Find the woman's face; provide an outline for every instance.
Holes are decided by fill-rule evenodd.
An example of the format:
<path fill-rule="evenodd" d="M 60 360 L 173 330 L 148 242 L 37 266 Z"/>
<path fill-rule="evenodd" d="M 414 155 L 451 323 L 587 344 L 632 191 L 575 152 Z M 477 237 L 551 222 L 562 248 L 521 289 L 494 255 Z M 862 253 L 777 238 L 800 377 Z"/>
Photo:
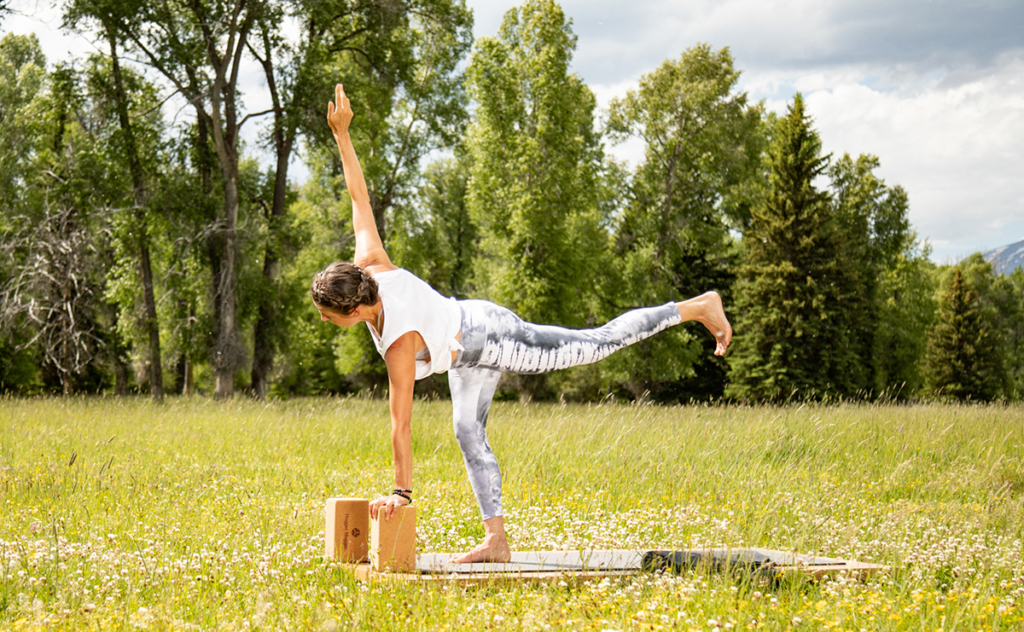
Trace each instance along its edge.
<path fill-rule="evenodd" d="M 321 320 L 327 322 L 347 328 L 363 321 L 359 316 L 360 306 L 350 314 L 346 316 L 339 313 L 326 307 L 316 306 L 321 316 Z"/>

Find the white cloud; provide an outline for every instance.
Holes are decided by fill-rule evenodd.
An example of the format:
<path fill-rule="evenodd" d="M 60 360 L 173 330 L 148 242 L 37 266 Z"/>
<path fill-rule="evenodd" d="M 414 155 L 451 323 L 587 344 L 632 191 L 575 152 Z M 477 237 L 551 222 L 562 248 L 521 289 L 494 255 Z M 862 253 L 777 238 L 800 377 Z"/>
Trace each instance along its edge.
<path fill-rule="evenodd" d="M 1019 240 L 1024 234 L 1024 189 L 1021 184 L 1024 165 L 1024 56 L 1005 56 L 990 75 L 950 86 L 940 78 L 911 88 L 879 89 L 851 79 L 825 85 L 813 78 L 794 82 L 804 92 L 809 113 L 814 117 L 826 151 L 839 155 L 869 153 L 881 157 L 880 175 L 890 183 L 903 185 L 910 195 L 912 224 L 935 246 L 935 260 L 943 261 Z M 784 110 L 783 103 L 773 102 L 773 109 Z"/>
<path fill-rule="evenodd" d="M 48 62 L 53 63 L 83 58 L 97 50 L 90 40 L 78 34 L 61 30 L 62 16 L 61 7 L 53 3 L 40 0 L 14 0 L 10 6 L 12 13 L 0 19 L 0 30 L 3 34 L 12 33 L 22 35 L 35 33 Z"/>

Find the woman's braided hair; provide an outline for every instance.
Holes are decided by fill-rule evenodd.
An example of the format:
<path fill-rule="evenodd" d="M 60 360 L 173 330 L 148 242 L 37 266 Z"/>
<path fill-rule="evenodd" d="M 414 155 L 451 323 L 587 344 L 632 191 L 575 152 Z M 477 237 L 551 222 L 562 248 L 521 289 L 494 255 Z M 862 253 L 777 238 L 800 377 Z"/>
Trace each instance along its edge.
<path fill-rule="evenodd" d="M 311 287 L 311 298 L 318 307 L 330 309 L 347 317 L 360 305 L 375 305 L 379 298 L 377 281 L 359 267 L 347 262 L 335 262 L 315 274 Z"/>

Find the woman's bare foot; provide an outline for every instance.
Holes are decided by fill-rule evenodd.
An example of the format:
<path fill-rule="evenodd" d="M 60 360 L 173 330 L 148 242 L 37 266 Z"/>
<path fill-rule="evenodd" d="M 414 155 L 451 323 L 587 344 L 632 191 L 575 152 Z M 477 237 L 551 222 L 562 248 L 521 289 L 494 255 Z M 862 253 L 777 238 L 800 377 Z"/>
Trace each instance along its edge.
<path fill-rule="evenodd" d="M 501 563 L 510 561 L 511 553 L 507 541 L 498 541 L 489 537 L 485 537 L 484 541 L 479 545 L 468 552 L 452 558 L 451 563 L 458 563 L 497 562 Z"/>
<path fill-rule="evenodd" d="M 503 522 L 503 516 L 498 516 L 484 521 L 485 531 L 485 537 L 482 543 L 468 552 L 452 558 L 451 563 L 508 562 L 511 557 L 511 552 L 508 544 Z"/>
<path fill-rule="evenodd" d="M 693 320 L 702 323 L 716 339 L 716 346 L 715 355 L 724 356 L 732 337 L 732 328 L 724 312 L 721 298 L 717 292 L 710 291 L 704 294 L 676 304 L 681 317 L 685 321 Z"/>

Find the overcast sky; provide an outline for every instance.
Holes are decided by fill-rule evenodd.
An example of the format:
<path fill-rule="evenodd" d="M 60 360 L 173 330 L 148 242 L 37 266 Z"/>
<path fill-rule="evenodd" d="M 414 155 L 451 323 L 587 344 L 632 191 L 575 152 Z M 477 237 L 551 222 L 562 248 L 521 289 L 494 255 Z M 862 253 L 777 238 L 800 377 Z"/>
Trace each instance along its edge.
<path fill-rule="evenodd" d="M 881 160 L 880 174 L 890 184 L 902 184 L 910 193 L 912 225 L 934 246 L 933 260 L 945 263 L 968 254 L 1024 239 L 1024 0 L 947 1 L 901 0 L 646 0 L 566 0 L 561 3 L 578 38 L 573 68 L 596 93 L 601 106 L 635 86 L 640 76 L 699 42 L 731 49 L 742 75 L 740 88 L 780 113 L 797 90 L 803 93 L 827 153 L 876 154 Z M 23 15 L 9 16 L 0 25 L 0 32 L 38 32 L 49 61 L 91 50 L 88 41 L 56 32 L 60 20 L 52 2 L 15 0 L 13 4 Z M 476 15 L 475 36 L 495 34 L 505 11 L 521 3 L 508 0 L 467 0 Z M 642 150 L 636 143 L 610 148 L 621 157 L 635 162 Z"/>

